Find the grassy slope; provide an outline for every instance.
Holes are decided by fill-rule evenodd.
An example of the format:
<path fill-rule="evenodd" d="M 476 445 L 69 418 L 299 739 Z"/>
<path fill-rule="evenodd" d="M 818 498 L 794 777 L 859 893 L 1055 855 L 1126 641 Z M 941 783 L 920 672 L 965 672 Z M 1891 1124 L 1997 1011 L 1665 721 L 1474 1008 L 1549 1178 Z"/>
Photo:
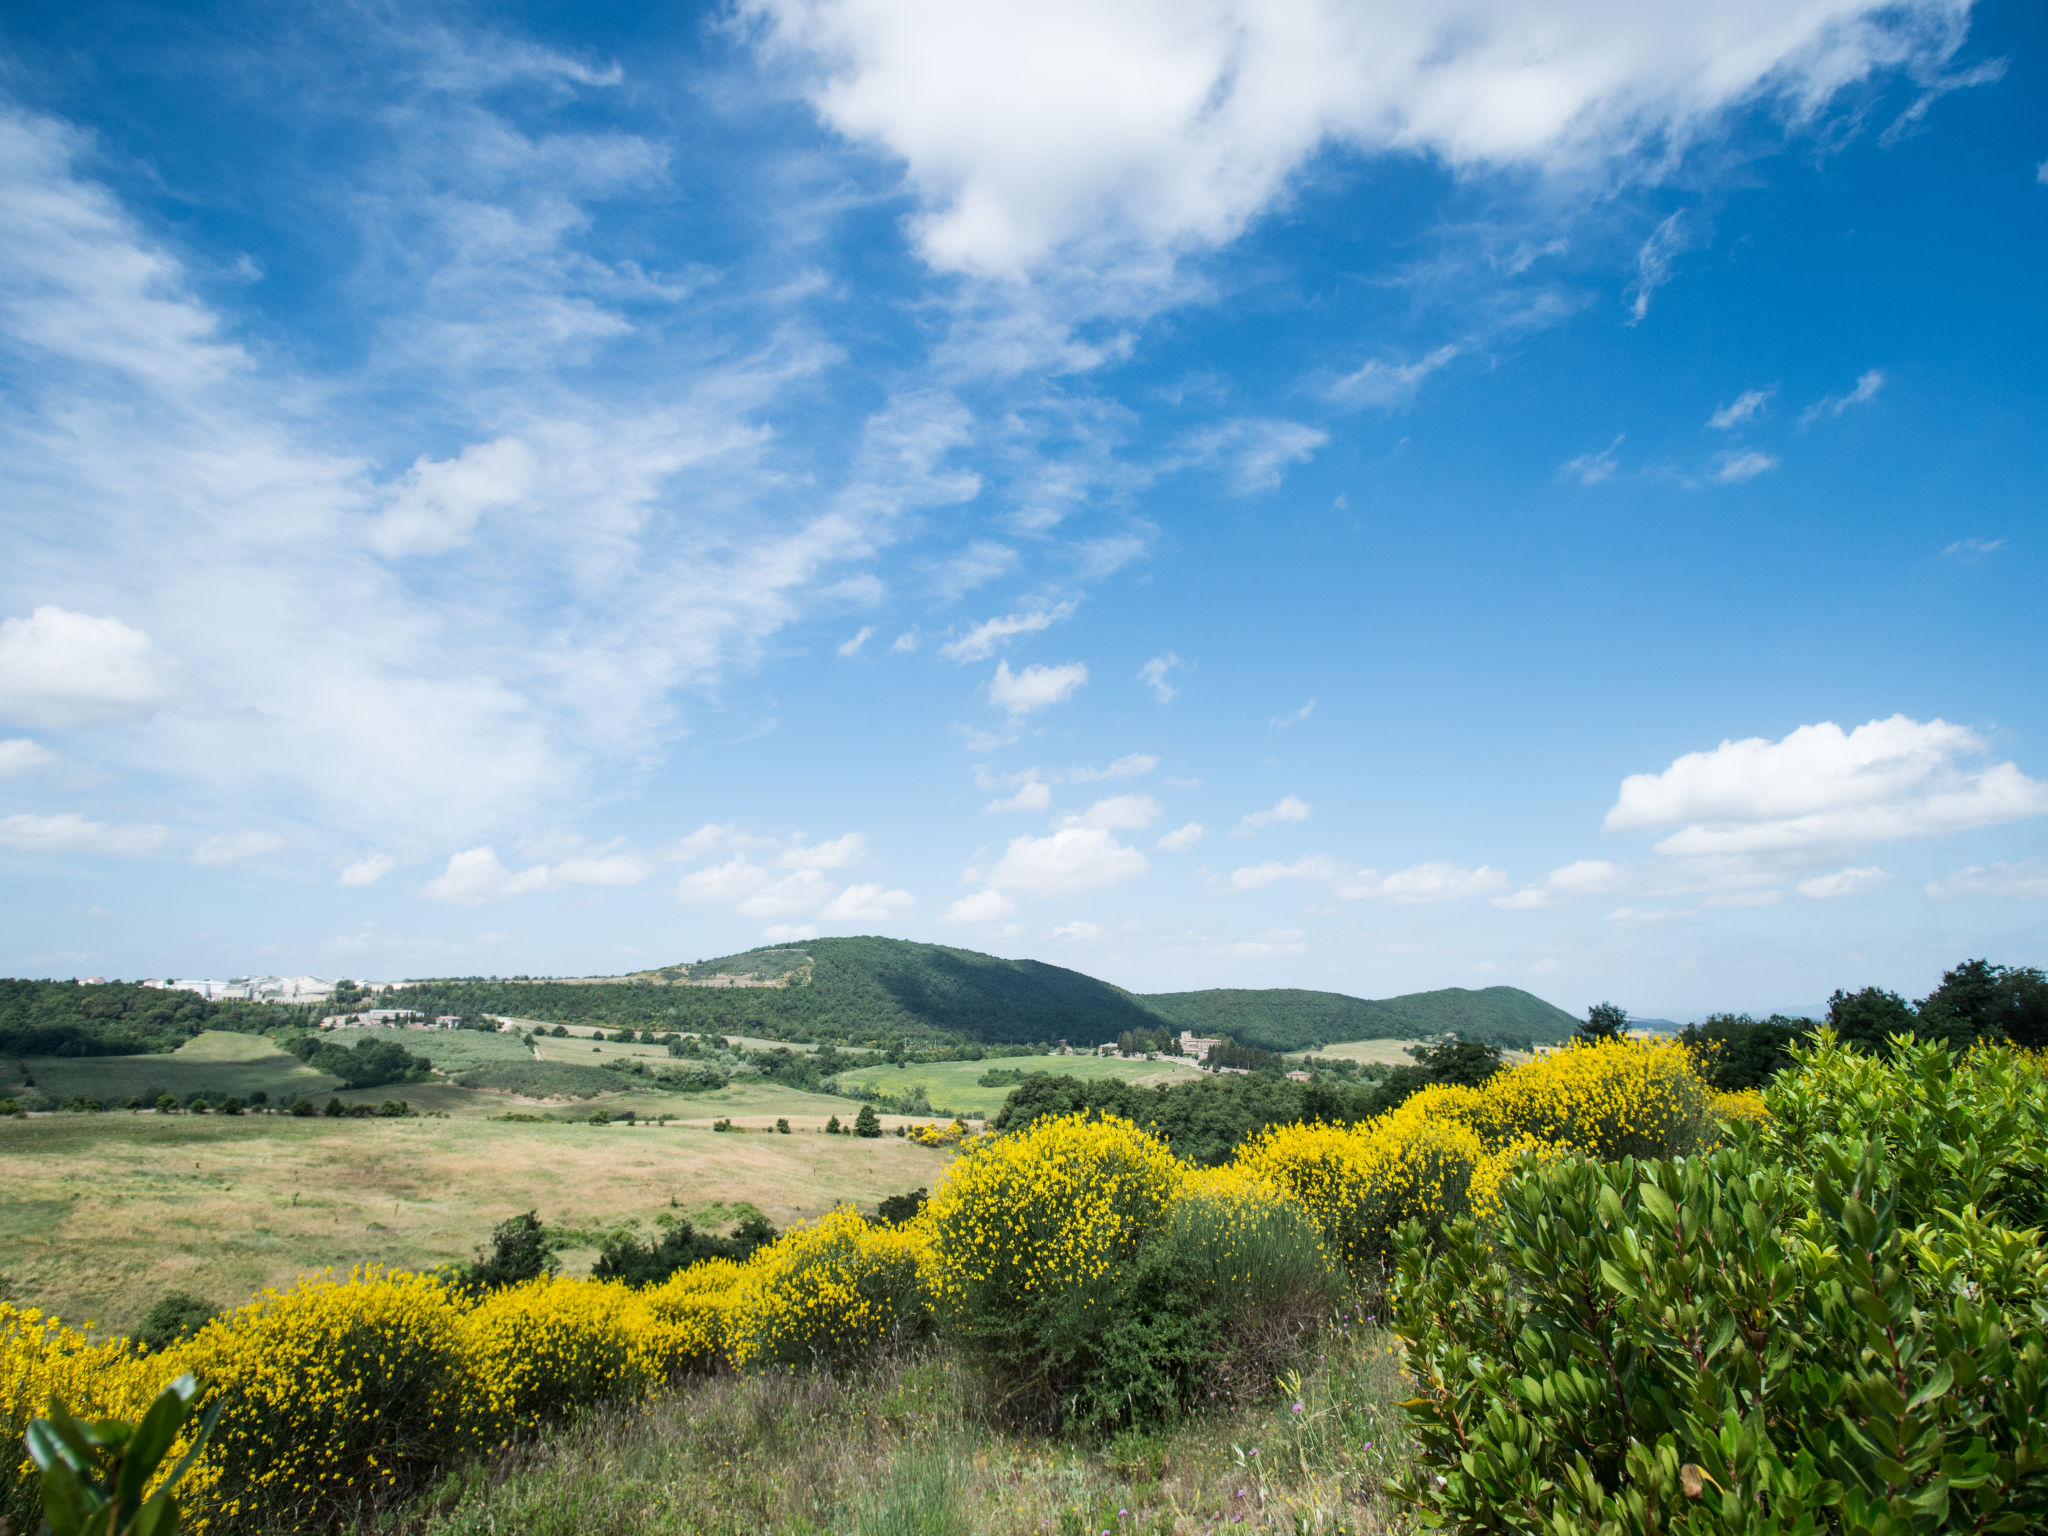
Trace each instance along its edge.
<path fill-rule="evenodd" d="M 953 1358 L 931 1349 L 848 1378 L 723 1377 L 695 1381 L 641 1408 L 594 1413 L 554 1438 L 456 1478 L 411 1505 L 389 1528 L 431 1536 L 488 1536 L 513 1530 L 536 1536 L 749 1536 L 772 1531 L 787 1536 L 1064 1536 L 1069 1533 L 1319 1532 L 1379 1536 L 1409 1527 L 1373 1489 L 1411 1453 L 1396 1404 L 1414 1391 L 1401 1377 L 1386 1335 L 1362 1328 L 1325 1334 L 1302 1366 L 1300 1396 L 1199 1412 L 1170 1430 L 1097 1448 L 1003 1432 L 978 1411 L 984 1387 Z"/>
<path fill-rule="evenodd" d="M 232 1094 L 247 1099 L 259 1089 L 274 1099 L 329 1094 L 339 1080 L 313 1071 L 263 1037 L 224 1032 L 208 1032 L 191 1039 L 173 1053 L 134 1056 L 22 1058 L 19 1066 L 43 1094 L 60 1100 L 78 1094 L 115 1104 L 131 1096 L 153 1097 L 166 1092 L 182 1097 L 193 1092 Z"/>
<path fill-rule="evenodd" d="M 841 1084 L 867 1083 L 888 1094 L 899 1095 L 922 1083 L 934 1108 L 958 1113 L 988 1115 L 998 1109 L 1015 1085 L 983 1088 L 976 1081 L 992 1067 L 1086 1078 L 1115 1077 L 1142 1083 L 1192 1080 L 1199 1074 L 1190 1066 L 1164 1061 L 1128 1061 L 1084 1055 L 1069 1057 L 1036 1057 L 977 1062 L 959 1062 L 868 1067 L 839 1074 Z"/>
<path fill-rule="evenodd" d="M 1140 1001 L 1181 1026 L 1202 1034 L 1230 1033 L 1242 1043 L 1273 1050 L 1300 1051 L 1315 1044 L 1378 1039 L 1425 1039 L 1453 1030 L 1468 1038 L 1492 1041 L 1521 1038 L 1544 1041 L 1566 1038 L 1578 1022 L 1573 1016 L 1520 989 L 1501 986 L 1476 990 L 1449 988 L 1380 1000 L 1359 999 L 1344 994 L 1293 989 L 1246 991 L 1224 989 L 1143 996 Z"/>
<path fill-rule="evenodd" d="M 359 1120 L 120 1115 L 38 1117 L 0 1121 L 0 1274 L 10 1299 L 124 1330 L 162 1293 L 180 1287 L 229 1304 L 309 1270 L 369 1263 L 418 1267 L 470 1255 L 496 1221 L 533 1207 L 550 1222 L 593 1228 L 670 1210 L 717 1216 L 751 1203 L 781 1226 L 850 1200 L 869 1210 L 884 1195 L 933 1184 L 952 1156 L 888 1136 L 876 1141 L 805 1134 L 715 1134 L 704 1126 L 641 1127 L 499 1123 L 481 1119 Z M 586 1268 L 593 1253 L 567 1254 L 571 1269 Z"/>

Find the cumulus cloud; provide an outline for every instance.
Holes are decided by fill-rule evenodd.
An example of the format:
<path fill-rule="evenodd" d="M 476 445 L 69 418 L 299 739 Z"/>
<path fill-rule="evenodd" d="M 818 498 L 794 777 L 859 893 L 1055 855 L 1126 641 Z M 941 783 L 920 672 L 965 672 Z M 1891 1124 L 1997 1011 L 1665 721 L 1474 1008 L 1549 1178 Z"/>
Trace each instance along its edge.
<path fill-rule="evenodd" d="M 1243 817 L 1232 835 L 1239 836 L 1276 824 L 1306 821 L 1312 816 L 1312 806 L 1294 795 L 1287 795 L 1266 810 L 1249 813 Z"/>
<path fill-rule="evenodd" d="M 1549 907 L 1558 899 L 1605 894 L 1615 889 L 1624 876 L 1620 866 L 1601 860 L 1581 860 L 1552 871 L 1543 882 L 1526 886 L 1510 895 L 1495 897 L 1491 905 L 1502 909 L 1521 910 Z"/>
<path fill-rule="evenodd" d="M 1163 835 L 1154 846 L 1163 851 L 1178 852 L 1189 850 L 1198 844 L 1206 834 L 1205 826 L 1197 822 L 1190 822 Z"/>
<path fill-rule="evenodd" d="M 1014 914 L 1015 902 L 1003 892 L 992 889 L 985 889 L 961 898 L 951 904 L 941 919 L 945 924 L 956 925 L 980 924 L 1003 921 Z"/>
<path fill-rule="evenodd" d="M 164 697 L 164 683 L 150 636 L 114 617 L 90 615 L 43 604 L 26 617 L 0 620 L 0 717 L 35 726 L 61 728 L 131 716 L 148 711 Z"/>
<path fill-rule="evenodd" d="M 885 889 L 880 883 L 865 883 L 848 886 L 823 907 L 819 914 L 822 920 L 833 922 L 885 922 L 909 916 L 916 906 L 916 899 L 911 893 L 898 889 Z"/>
<path fill-rule="evenodd" d="M 1559 172 L 1657 152 L 1711 131 L 1723 113 L 1766 97 L 1801 115 L 1815 112 L 1845 85 L 1906 59 L 1935 65 L 1961 41 L 1962 15 L 1947 0 L 1820 0 L 1791 11 L 1765 0 L 1729 0 L 1713 6 L 1525 6 L 1478 0 L 1363 7 L 1332 0 L 1050 0 L 1030 5 L 953 6 L 938 0 L 750 0 L 769 41 L 826 124 L 900 162 L 921 206 L 914 232 L 926 260 L 941 268 L 1012 275 L 1103 247 L 1169 252 L 1230 239 L 1281 195 L 1296 169 L 1325 144 L 1430 157 L 1458 171 L 1490 167 Z"/>
<path fill-rule="evenodd" d="M 985 884 L 997 890 L 1041 897 L 1070 895 L 1103 889 L 1144 874 L 1150 867 L 1144 853 L 1119 843 L 1108 829 L 1093 827 L 1064 827 L 1045 837 L 1022 836 L 1011 840 L 1003 856 L 987 874 Z"/>
<path fill-rule="evenodd" d="M 1693 909 L 1641 909 L 1630 906 L 1622 906 L 1611 911 L 1606 915 L 1609 922 L 1624 926 L 1661 924 L 1699 915 Z"/>
<path fill-rule="evenodd" d="M 286 846 L 284 839 L 273 834 L 253 830 L 210 836 L 201 840 L 190 857 L 195 864 L 214 866 L 230 865 L 254 857 L 278 851 Z"/>
<path fill-rule="evenodd" d="M 1077 663 L 1054 666 L 1032 664 L 1013 674 L 1006 661 L 1001 661 L 988 686 L 989 702 L 1016 717 L 1064 702 L 1088 681 L 1086 664 Z"/>
<path fill-rule="evenodd" d="M 1161 805 L 1149 795 L 1131 794 L 1104 798 L 1096 801 L 1085 811 L 1063 817 L 1056 823 L 1059 828 L 1084 827 L 1110 830 L 1123 829 L 1143 829 L 1157 820 L 1162 811 Z"/>
<path fill-rule="evenodd" d="M 1158 703 L 1165 704 L 1177 696 L 1178 689 L 1168 681 L 1168 674 L 1184 665 L 1175 653 L 1167 652 L 1148 660 L 1137 675 L 1137 680 L 1151 690 Z"/>
<path fill-rule="evenodd" d="M 1825 850 L 2000 824 L 2048 813 L 2048 783 L 2030 778 L 2011 762 L 1968 768 L 1964 760 L 1984 757 L 1989 745 L 1973 731 L 1938 719 L 1923 723 L 1897 715 L 1846 731 L 1832 721 L 1800 727 L 1776 743 L 1755 737 L 1682 756 L 1663 772 L 1628 776 L 1603 824 L 1611 832 L 1676 829 L 1654 846 L 1659 854 L 1686 857 Z"/>
<path fill-rule="evenodd" d="M 1379 900 L 1401 905 L 1410 905 L 1455 900 L 1497 891 L 1508 883 L 1504 872 L 1484 865 L 1469 870 L 1446 861 L 1427 862 L 1385 875 L 1368 868 L 1336 884 L 1333 893 L 1340 898 Z"/>
<path fill-rule="evenodd" d="M 1800 426 L 1808 426 L 1823 418 L 1836 418 L 1852 407 L 1869 403 L 1875 399 L 1886 382 L 1886 375 L 1882 370 L 1872 369 L 1859 376 L 1853 388 L 1843 394 L 1826 396 L 1807 407 L 1800 417 Z"/>
<path fill-rule="evenodd" d="M 2048 859 L 2032 859 L 2023 861 L 1995 863 L 1989 866 L 1968 866 L 1943 879 L 1928 883 L 1924 892 L 1931 900 L 1944 901 L 1970 896 L 1987 896 L 2011 899 L 2048 899 Z"/>
<path fill-rule="evenodd" d="M 48 815 L 18 814 L 0 817 L 0 846 L 30 853 L 104 855 L 141 858 L 157 853 L 169 839 L 168 831 L 162 826 L 134 824 L 122 826 L 91 820 L 71 811 Z"/>
<path fill-rule="evenodd" d="M 1775 387 L 1745 390 L 1732 401 L 1716 410 L 1706 424 L 1711 428 L 1724 431 L 1754 419 L 1763 409 L 1775 393 Z"/>
<path fill-rule="evenodd" d="M 546 865 L 537 865 L 516 873 L 505 867 L 491 845 L 483 845 L 451 854 L 446 869 L 422 889 L 427 898 L 452 904 L 475 905 L 547 889 L 550 873 Z"/>
<path fill-rule="evenodd" d="M 54 754 L 28 738 L 0 739 L 0 778 L 23 776 L 44 768 L 54 761 Z"/>
<path fill-rule="evenodd" d="M 875 632 L 875 627 L 871 625 L 864 625 L 852 636 L 838 645 L 837 654 L 843 658 L 849 658 L 858 654 Z"/>
<path fill-rule="evenodd" d="M 624 887 L 639 884 L 651 875 L 654 867 L 650 861 L 635 854 L 583 854 L 566 857 L 552 867 L 551 878 L 554 883 Z"/>
<path fill-rule="evenodd" d="M 848 867 L 860 861 L 866 855 L 866 837 L 859 832 L 851 832 L 806 847 L 799 841 L 784 849 L 775 859 L 779 867 L 790 869 L 830 870 Z"/>
<path fill-rule="evenodd" d="M 1069 600 L 1048 609 L 991 618 L 976 626 L 965 635 L 941 645 L 939 653 L 962 664 L 984 660 L 1017 636 L 1043 632 L 1071 615 L 1078 605 Z"/>
<path fill-rule="evenodd" d="M 396 867 L 396 861 L 384 853 L 373 853 L 346 866 L 340 873 L 338 883 L 345 887 L 357 888 L 373 886 Z"/>
<path fill-rule="evenodd" d="M 756 918 L 784 918 L 817 913 L 833 896 L 833 885 L 817 869 L 801 868 L 778 879 L 772 878 L 760 884 L 736 904 L 736 910 L 740 915 Z"/>
<path fill-rule="evenodd" d="M 1063 776 L 1065 782 L 1073 784 L 1138 778 L 1150 773 L 1158 766 L 1159 758 L 1147 754 L 1133 753 L 1119 757 L 1103 768 L 1075 767 L 1067 769 Z"/>
<path fill-rule="evenodd" d="M 987 813 L 1030 812 L 1041 812 L 1049 807 L 1051 799 L 1051 787 L 1041 780 L 1027 780 L 1011 795 L 991 802 L 985 809 Z"/>
<path fill-rule="evenodd" d="M 1268 861 L 1234 870 L 1227 881 L 1230 889 L 1238 891 L 1260 889 L 1287 880 L 1318 882 L 1333 882 L 1345 876 L 1345 867 L 1329 855 L 1305 855 L 1291 862 Z"/>
<path fill-rule="evenodd" d="M 1075 920 L 1055 927 L 1047 934 L 1048 938 L 1057 938 L 1086 943 L 1098 941 L 1105 931 L 1102 925 L 1084 920 Z"/>
<path fill-rule="evenodd" d="M 1800 895 L 1812 899 L 1830 899 L 1884 887 L 1890 883 L 1890 877 L 1882 868 L 1874 866 L 1848 868 L 1832 873 L 1803 880 L 1796 887 Z"/>

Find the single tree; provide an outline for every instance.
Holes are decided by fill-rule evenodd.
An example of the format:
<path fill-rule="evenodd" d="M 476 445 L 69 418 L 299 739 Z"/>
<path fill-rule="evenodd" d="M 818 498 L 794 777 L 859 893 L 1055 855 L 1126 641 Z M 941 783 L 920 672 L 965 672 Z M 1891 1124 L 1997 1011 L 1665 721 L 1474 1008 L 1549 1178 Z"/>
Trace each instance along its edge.
<path fill-rule="evenodd" d="M 1586 1021 L 1578 1026 L 1576 1035 L 1579 1040 L 1591 1043 L 1620 1040 L 1626 1037 L 1628 1016 L 1626 1010 L 1610 1002 L 1603 1002 L 1591 1006 Z"/>
<path fill-rule="evenodd" d="M 872 1105 L 863 1104 L 856 1118 L 854 1125 L 854 1134 L 859 1137 L 868 1138 L 879 1138 L 883 1133 L 879 1119 Z"/>

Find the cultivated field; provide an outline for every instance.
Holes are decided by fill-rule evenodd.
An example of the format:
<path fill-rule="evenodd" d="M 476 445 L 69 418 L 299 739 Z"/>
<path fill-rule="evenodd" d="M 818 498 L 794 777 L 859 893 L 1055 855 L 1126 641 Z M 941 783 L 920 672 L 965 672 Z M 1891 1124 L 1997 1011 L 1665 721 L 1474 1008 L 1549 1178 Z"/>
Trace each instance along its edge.
<path fill-rule="evenodd" d="M 263 1037 L 229 1032 L 206 1032 L 192 1039 L 174 1053 L 115 1057 L 31 1057 L 0 1062 L 0 1090 L 31 1080 L 43 1094 L 63 1099 L 79 1094 L 115 1104 L 131 1096 L 151 1100 L 167 1092 L 181 1097 L 199 1091 L 235 1095 L 247 1100 L 259 1090 L 275 1099 L 330 1094 L 339 1080 L 313 1071 Z"/>
<path fill-rule="evenodd" d="M 1086 1055 L 1066 1057 L 1034 1057 L 994 1060 L 868 1067 L 839 1074 L 839 1080 L 846 1088 L 860 1082 L 895 1097 L 922 1085 L 935 1109 L 984 1117 L 995 1112 L 1016 1085 L 978 1087 L 978 1080 L 992 1069 L 1074 1076 L 1085 1079 L 1114 1077 L 1145 1084 L 1190 1080 L 1199 1069 L 1168 1057 L 1155 1061 L 1130 1061 Z"/>
<path fill-rule="evenodd" d="M 1316 1052 L 1306 1054 L 1388 1065 L 1414 1065 L 1414 1058 L 1408 1053 L 1421 1042 L 1405 1040 L 1389 1040 L 1381 1039 L 1329 1045 Z"/>
<path fill-rule="evenodd" d="M 313 1269 L 378 1264 L 416 1268 L 471 1255 L 496 1221 L 531 1208 L 551 1223 L 584 1229 L 591 1242 L 563 1254 L 568 1269 L 585 1270 L 594 1257 L 596 1231 L 634 1220 L 651 1232 L 655 1216 L 671 1211 L 720 1227 L 755 1207 L 780 1227 L 849 1201 L 871 1211 L 879 1197 L 933 1184 L 953 1155 L 898 1139 L 711 1132 L 706 1125 L 643 1126 L 496 1122 L 479 1119 L 351 1120 L 115 1114 L 0 1119 L 0 1294 L 106 1329 L 125 1330 L 165 1291 L 185 1288 L 227 1305 Z"/>

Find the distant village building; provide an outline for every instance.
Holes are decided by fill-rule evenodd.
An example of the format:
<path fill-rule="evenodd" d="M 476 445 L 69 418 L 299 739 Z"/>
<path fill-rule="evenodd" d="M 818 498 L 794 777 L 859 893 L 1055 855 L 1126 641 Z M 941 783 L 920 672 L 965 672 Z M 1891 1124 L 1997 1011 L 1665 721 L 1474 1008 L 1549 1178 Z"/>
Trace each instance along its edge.
<path fill-rule="evenodd" d="M 426 1027 L 426 1015 L 414 1010 L 402 1009 L 359 1009 L 346 1014 L 331 1015 L 320 1020 L 321 1028 L 362 1027 Z"/>
<path fill-rule="evenodd" d="M 1191 1032 L 1183 1031 L 1180 1036 L 1182 1055 L 1201 1063 L 1205 1063 L 1211 1051 L 1220 1043 L 1220 1039 L 1197 1037 Z"/>

